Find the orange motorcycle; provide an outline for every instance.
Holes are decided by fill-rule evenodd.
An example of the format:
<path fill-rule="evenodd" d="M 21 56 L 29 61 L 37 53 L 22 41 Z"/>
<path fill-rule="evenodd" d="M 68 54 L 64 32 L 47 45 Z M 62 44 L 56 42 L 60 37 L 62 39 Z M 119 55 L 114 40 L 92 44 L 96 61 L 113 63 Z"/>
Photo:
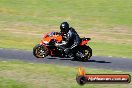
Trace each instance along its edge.
<path fill-rule="evenodd" d="M 92 50 L 87 44 L 90 40 L 90 38 L 81 38 L 81 40 L 80 44 L 73 49 L 72 49 L 70 53 L 68 53 L 68 54 L 64 52 L 64 49 L 66 48 L 64 48 L 57 47 L 59 43 L 61 47 L 61 44 L 64 45 L 62 44 L 66 42 L 62 41 L 62 37 L 61 34 L 60 34 L 57 32 L 51 32 L 49 33 L 48 33 L 45 35 L 44 36 L 39 45 L 38 43 L 33 49 L 33 55 L 38 58 L 45 58 L 47 56 L 58 57 L 69 58 L 73 57 L 74 60 L 87 61 L 89 60 L 92 55 Z"/>

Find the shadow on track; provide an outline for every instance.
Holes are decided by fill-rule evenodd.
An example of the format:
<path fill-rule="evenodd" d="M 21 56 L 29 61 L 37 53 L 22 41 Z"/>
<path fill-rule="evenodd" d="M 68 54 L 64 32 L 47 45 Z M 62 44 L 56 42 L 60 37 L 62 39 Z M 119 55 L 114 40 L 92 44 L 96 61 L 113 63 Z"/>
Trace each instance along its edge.
<path fill-rule="evenodd" d="M 59 59 L 56 57 L 47 57 L 49 58 L 45 58 L 48 59 Z"/>
<path fill-rule="evenodd" d="M 100 63 L 110 63 L 112 62 L 103 61 L 105 60 L 101 61 L 93 60 L 89 60 L 85 62 L 88 62 L 93 63 L 91 62 Z M 73 60 L 68 58 L 66 59 L 62 58 L 64 59 L 59 59 L 62 60 L 67 60 L 76 61 L 78 60 Z M 82 62 L 84 61 L 80 61 L 78 62 Z"/>
<path fill-rule="evenodd" d="M 89 60 L 86 62 L 91 62 L 102 63 L 110 63 L 112 62 L 102 61 L 93 60 Z"/>

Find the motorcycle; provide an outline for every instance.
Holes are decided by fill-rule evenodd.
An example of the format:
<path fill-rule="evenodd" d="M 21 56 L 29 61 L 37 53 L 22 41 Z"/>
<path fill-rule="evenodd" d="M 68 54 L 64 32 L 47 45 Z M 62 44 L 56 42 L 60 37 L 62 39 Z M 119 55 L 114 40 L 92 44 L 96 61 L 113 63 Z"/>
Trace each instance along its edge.
<path fill-rule="evenodd" d="M 57 32 L 51 32 L 49 33 L 48 33 L 45 35 L 44 36 L 39 45 L 38 43 L 33 49 L 33 55 L 37 58 L 44 58 L 48 56 L 56 57 L 69 58 L 73 57 L 74 60 L 84 61 L 88 61 L 92 55 L 92 50 L 88 45 L 87 47 L 87 43 L 92 39 L 88 38 L 81 38 L 81 40 L 80 44 L 70 51 L 70 53 L 65 53 L 64 50 L 65 48 L 63 47 L 58 47 L 58 43 L 59 44 L 61 44 L 64 45 L 62 44 L 66 42 L 62 41 L 62 37 L 61 34 L 60 34 Z M 59 45 L 60 46 L 62 45 Z"/>

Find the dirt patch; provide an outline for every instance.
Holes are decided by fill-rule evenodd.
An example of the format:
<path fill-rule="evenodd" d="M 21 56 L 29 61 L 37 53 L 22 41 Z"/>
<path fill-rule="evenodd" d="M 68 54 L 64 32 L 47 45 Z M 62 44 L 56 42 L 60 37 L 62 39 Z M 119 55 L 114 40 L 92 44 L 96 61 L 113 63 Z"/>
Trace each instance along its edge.
<path fill-rule="evenodd" d="M 16 13 L 16 11 L 10 8 L 6 8 L 2 7 L 0 9 L 0 13 Z"/>
<path fill-rule="evenodd" d="M 114 43 L 130 44 L 132 44 L 132 33 L 131 28 L 130 28 L 126 26 L 113 26 L 109 27 L 105 28 L 107 29 L 103 28 L 105 29 L 101 29 L 95 30 L 98 29 L 94 27 L 92 30 L 91 28 L 86 31 L 88 32 L 87 33 L 85 32 L 86 30 L 82 30 L 82 33 L 81 31 L 78 30 L 76 31 L 79 31 L 78 33 L 81 37 L 88 37 L 92 38 L 92 41 L 100 41 Z M 9 26 L 11 27 L 8 27 L 4 28 L 4 30 L 18 35 L 20 34 L 24 35 L 35 36 L 40 36 L 48 32 L 53 31 L 59 31 L 59 28 L 57 26 L 43 25 L 34 25 L 30 23 L 17 23 L 15 24 Z"/>
<path fill-rule="evenodd" d="M 82 37 L 88 37 L 92 38 L 92 41 L 103 41 L 113 43 L 117 43 L 128 44 L 132 44 L 132 32 L 130 28 L 123 26 L 115 26 L 117 27 L 112 27 L 98 31 L 96 31 L 90 30 L 89 34 L 82 33 L 78 34 Z"/>
<path fill-rule="evenodd" d="M 19 30 L 11 28 L 7 28 L 3 30 L 7 31 L 11 33 L 17 34 L 20 35 L 18 34 L 29 35 L 41 35 L 36 33 L 38 32 L 36 31 L 28 32 L 24 30 Z"/>
<path fill-rule="evenodd" d="M 130 28 L 126 26 L 115 26 L 111 28 L 110 28 L 113 32 L 125 34 L 132 34 L 132 32 Z"/>

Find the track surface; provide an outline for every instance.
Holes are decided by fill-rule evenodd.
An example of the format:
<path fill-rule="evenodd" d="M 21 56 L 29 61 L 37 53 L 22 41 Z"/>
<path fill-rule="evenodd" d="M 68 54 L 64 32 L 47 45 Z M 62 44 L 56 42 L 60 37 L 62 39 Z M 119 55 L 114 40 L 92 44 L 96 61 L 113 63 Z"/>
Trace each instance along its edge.
<path fill-rule="evenodd" d="M 32 51 L 16 50 L 4 49 L 0 49 L 0 60 L 19 60 L 28 62 L 32 63 L 36 62 L 41 63 L 58 64 L 61 65 L 76 66 L 81 66 L 93 68 L 97 68 L 110 69 L 120 71 L 132 71 L 132 59 L 122 58 L 104 57 L 94 56 L 87 62 L 72 61 L 69 57 L 69 59 L 67 58 L 68 59 L 64 58 L 55 58 L 55 57 L 53 58 L 49 57 L 42 59 L 38 59 L 33 56 Z"/>

